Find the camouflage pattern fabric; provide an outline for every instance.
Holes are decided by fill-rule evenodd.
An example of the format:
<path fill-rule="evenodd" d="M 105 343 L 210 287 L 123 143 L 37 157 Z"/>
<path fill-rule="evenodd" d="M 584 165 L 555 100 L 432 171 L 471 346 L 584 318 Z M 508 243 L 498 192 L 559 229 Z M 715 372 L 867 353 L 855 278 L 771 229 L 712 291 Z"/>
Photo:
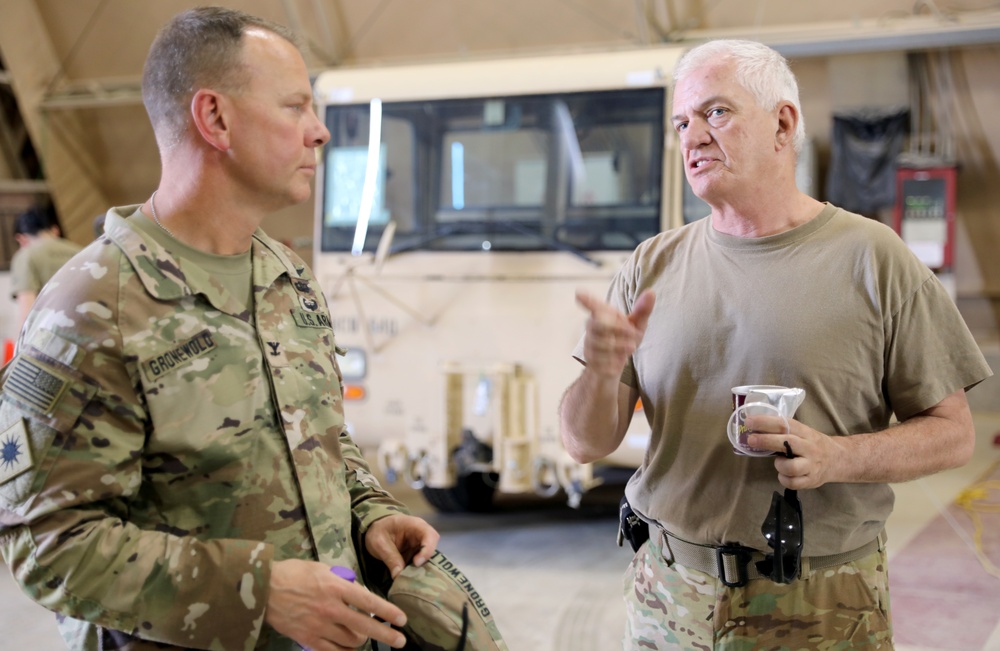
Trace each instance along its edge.
<path fill-rule="evenodd" d="M 699 650 L 704 651 L 852 651 L 893 649 L 888 589 L 888 567 L 884 549 L 857 561 L 812 571 L 790 584 L 779 584 L 765 578 L 750 581 L 743 587 L 728 588 L 709 574 L 670 563 L 664 559 L 655 536 L 639 549 L 623 579 L 627 617 L 623 648 L 627 651 Z"/>
<path fill-rule="evenodd" d="M 460 647 L 463 605 L 467 608 L 468 621 L 464 651 L 507 651 L 507 647 L 485 601 L 462 571 L 440 551 L 436 550 L 431 559 L 421 567 L 407 565 L 393 581 L 384 564 L 365 553 L 361 557 L 367 583 L 372 589 L 407 613 L 408 623 L 403 629 L 408 641 L 405 651 L 454 651 Z"/>
<path fill-rule="evenodd" d="M 327 304 L 302 260 L 258 230 L 252 244 L 253 312 L 243 309 L 217 280 L 138 233 L 126 218 L 137 206 L 109 211 L 104 235 L 55 275 L 58 282 L 40 296 L 19 341 L 17 357 L 3 370 L 0 400 L 0 550 L 24 593 L 60 615 L 62 633 L 72 649 L 298 649 L 297 645 L 262 624 L 271 562 L 298 557 L 360 569 L 352 541 L 352 519 L 362 532 L 376 519 L 407 510 L 380 487 L 345 428 L 339 370 Z"/>

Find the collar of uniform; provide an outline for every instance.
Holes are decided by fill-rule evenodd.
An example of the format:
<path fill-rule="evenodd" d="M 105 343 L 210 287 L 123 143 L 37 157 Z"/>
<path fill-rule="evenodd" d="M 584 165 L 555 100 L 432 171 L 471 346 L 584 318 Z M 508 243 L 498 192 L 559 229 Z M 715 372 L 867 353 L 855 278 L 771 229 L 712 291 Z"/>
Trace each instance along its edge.
<path fill-rule="evenodd" d="M 146 238 L 127 222 L 127 217 L 139 209 L 139 204 L 111 209 L 108 213 L 105 222 L 105 233 L 122 251 L 131 263 L 149 295 L 162 300 L 177 300 L 188 295 L 202 293 L 217 308 L 227 313 L 235 313 L 211 283 L 196 272 L 190 276 L 184 273 L 181 263 L 168 251 L 151 239 Z M 305 264 L 292 258 L 284 247 L 258 228 L 254 234 L 251 254 L 253 267 L 253 282 L 255 286 L 269 287 L 284 273 L 293 279 L 306 278 Z"/>
<path fill-rule="evenodd" d="M 193 294 L 176 258 L 154 241 L 145 237 L 127 222 L 127 218 L 140 208 L 139 204 L 110 209 L 107 213 L 103 230 L 107 236 L 122 252 L 129 261 L 148 293 L 155 298 L 165 300 L 175 300 Z"/>
<path fill-rule="evenodd" d="M 147 292 L 156 299 L 165 301 L 178 300 L 186 296 L 201 294 L 217 309 L 228 314 L 241 315 L 245 308 L 205 271 L 189 264 L 185 269 L 183 262 L 166 249 L 128 223 L 127 218 L 139 209 L 138 205 L 119 207 L 108 212 L 105 222 L 105 233 L 120 249 L 129 261 Z"/>
<path fill-rule="evenodd" d="M 254 284 L 260 286 L 271 286 L 281 275 L 286 274 L 292 279 L 300 279 L 311 280 L 306 273 L 306 265 L 298 258 L 293 259 L 290 251 L 285 247 L 271 238 L 262 230 L 258 228 L 254 235 L 254 245 L 252 251 L 254 258 Z"/>

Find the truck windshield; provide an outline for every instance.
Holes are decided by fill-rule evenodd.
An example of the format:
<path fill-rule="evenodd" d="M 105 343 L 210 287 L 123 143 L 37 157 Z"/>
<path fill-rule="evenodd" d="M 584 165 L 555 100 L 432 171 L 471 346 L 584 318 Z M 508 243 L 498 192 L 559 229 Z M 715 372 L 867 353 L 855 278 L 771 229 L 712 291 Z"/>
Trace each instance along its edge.
<path fill-rule="evenodd" d="M 329 105 L 324 116 L 332 138 L 324 149 L 321 244 L 322 251 L 373 251 L 389 221 L 395 222 L 394 250 L 543 250 L 561 247 L 574 250 L 628 250 L 660 230 L 665 90 L 652 88 L 488 98 Z"/>

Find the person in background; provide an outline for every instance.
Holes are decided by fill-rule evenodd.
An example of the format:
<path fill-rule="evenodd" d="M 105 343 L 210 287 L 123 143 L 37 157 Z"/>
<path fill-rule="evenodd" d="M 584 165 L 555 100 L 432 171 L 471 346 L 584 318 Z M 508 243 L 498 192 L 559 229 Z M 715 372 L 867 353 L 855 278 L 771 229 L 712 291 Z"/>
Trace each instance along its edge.
<path fill-rule="evenodd" d="M 890 485 L 965 464 L 976 441 L 966 391 L 992 374 L 960 314 L 937 278 L 888 227 L 805 196 L 795 185 L 796 155 L 805 137 L 796 81 L 783 56 L 758 42 L 720 40 L 691 49 L 675 67 L 672 120 L 690 187 L 713 209 L 707 218 L 660 234 L 640 244 L 612 282 L 606 301 L 580 292 L 577 299 L 590 315 L 574 355 L 586 366 L 567 390 L 560 408 L 563 441 L 574 460 L 588 462 L 607 456 L 623 439 L 639 397 L 653 433 L 643 462 L 626 487 L 627 501 L 649 529 L 625 576 L 626 649 L 891 649 L 892 633 L 883 527 L 893 507 Z M 791 419 L 765 414 L 746 419 L 749 445 L 773 456 L 736 455 L 726 433 L 736 386 L 773 385 L 805 389 L 805 400 Z M 801 510 L 774 511 L 782 488 L 797 492 Z"/>
<path fill-rule="evenodd" d="M 104 232 L 104 223 L 106 216 L 105 212 L 95 216 L 95 217 L 92 223 L 93 234 L 95 239 L 99 238 Z"/>
<path fill-rule="evenodd" d="M 305 263 L 258 228 L 268 214 L 309 199 L 318 150 L 330 137 L 314 110 L 309 74 L 293 34 L 280 25 L 231 9 L 204 7 L 179 13 L 159 32 L 146 59 L 142 93 L 161 155 L 162 175 L 157 189 L 144 204 L 109 209 L 102 236 L 54 276 L 58 285 L 40 297 L 21 334 L 17 355 L 0 380 L 0 427 L 4 454 L 0 470 L 0 551 L 25 594 L 58 614 L 59 629 L 71 649 L 266 649 L 271 651 L 369 649 L 376 643 L 410 649 L 506 650 L 482 598 L 436 547 L 440 534 L 381 488 L 346 429 L 336 339 L 327 302 Z"/>
<path fill-rule="evenodd" d="M 61 231 L 52 209 L 36 205 L 17 215 L 14 225 L 14 237 L 20 248 L 14 253 L 11 262 L 11 285 L 12 296 L 17 303 L 19 328 L 23 325 L 39 293 L 57 271 L 82 248 L 78 245 L 61 237 Z"/>

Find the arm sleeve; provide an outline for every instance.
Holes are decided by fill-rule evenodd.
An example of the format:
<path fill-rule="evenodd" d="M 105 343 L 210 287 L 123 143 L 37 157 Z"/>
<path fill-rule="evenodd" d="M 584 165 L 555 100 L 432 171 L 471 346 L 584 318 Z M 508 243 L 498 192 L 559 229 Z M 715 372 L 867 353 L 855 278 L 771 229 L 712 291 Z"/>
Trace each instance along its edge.
<path fill-rule="evenodd" d="M 11 260 L 11 285 L 10 289 L 12 298 L 16 299 L 19 293 L 26 291 L 32 291 L 36 293 L 41 289 L 41 284 L 38 279 L 32 268 L 29 257 L 29 252 L 25 249 L 17 250 Z"/>
<path fill-rule="evenodd" d="M 360 450 L 345 430 L 340 437 L 341 449 L 346 467 L 346 478 L 351 499 L 352 509 L 359 526 L 359 533 L 364 534 L 370 525 L 378 519 L 395 514 L 409 514 L 409 510 L 404 505 L 389 494 L 380 484 L 361 454 Z"/>
<path fill-rule="evenodd" d="M 357 524 L 357 533 L 363 535 L 374 521 L 395 514 L 409 514 L 409 510 L 384 489 L 372 472 L 359 447 L 352 439 L 345 426 L 339 436 L 340 450 L 345 466 L 345 477 L 350 496 L 353 519 Z M 343 399 L 343 376 L 335 354 L 333 362 L 341 395 Z M 343 350 L 335 345 L 336 354 L 343 354 Z"/>
<path fill-rule="evenodd" d="M 930 276 L 891 314 L 886 326 L 888 343 L 886 357 L 887 390 L 896 415 L 903 421 L 937 404 L 948 395 L 960 389 L 969 389 L 990 376 L 992 372 L 957 308 L 945 289 L 934 276 Z"/>
<path fill-rule="evenodd" d="M 5 370 L 0 398 L 0 439 L 20 465 L 0 474 L 0 549 L 21 589 L 39 604 L 62 615 L 160 642 L 196 649 L 228 649 L 252 647 L 262 627 L 273 548 L 261 542 L 227 539 L 200 541 L 195 532 L 141 529 L 129 521 L 130 501 L 142 498 L 143 446 L 149 423 L 142 398 L 127 371 L 116 326 L 115 311 L 104 302 L 80 302 L 73 309 L 57 310 L 48 305 L 34 312 L 17 359 Z M 79 297 L 86 296 L 87 288 L 77 287 Z"/>

